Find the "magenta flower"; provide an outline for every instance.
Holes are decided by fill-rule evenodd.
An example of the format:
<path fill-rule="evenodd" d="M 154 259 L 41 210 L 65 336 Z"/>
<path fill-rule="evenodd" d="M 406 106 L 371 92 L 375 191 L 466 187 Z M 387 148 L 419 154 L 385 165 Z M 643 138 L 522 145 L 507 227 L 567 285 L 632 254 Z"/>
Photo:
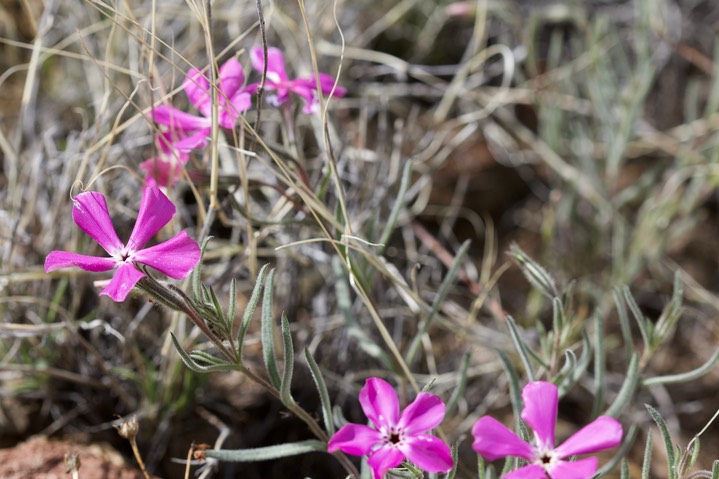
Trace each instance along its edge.
<path fill-rule="evenodd" d="M 177 150 L 170 131 L 166 131 L 159 134 L 156 138 L 156 143 L 159 153 L 158 157 L 153 157 L 139 164 L 138 167 L 145 172 L 145 186 L 148 187 L 158 186 L 165 187 L 174 185 L 181 176 L 183 167 L 189 160 L 189 153 L 186 151 Z"/>
<path fill-rule="evenodd" d="M 265 90 L 277 92 L 268 97 L 268 102 L 275 107 L 287 101 L 291 91 L 303 98 L 306 102 L 303 110 L 306 114 L 316 112 L 319 105 L 317 94 L 317 83 L 314 75 L 310 76 L 289 80 L 286 72 L 283 54 L 278 48 L 268 47 L 267 72 L 265 86 Z M 332 94 L 336 97 L 343 97 L 346 93 L 346 89 L 338 86 L 333 90 L 335 82 L 334 78 L 324 73 L 318 73 L 320 88 L 324 95 Z M 264 53 L 262 47 L 255 47 L 250 50 L 251 61 L 254 69 L 261 73 L 264 69 Z"/>
<path fill-rule="evenodd" d="M 173 144 L 178 151 L 187 151 L 206 146 L 207 137 L 211 129 L 211 117 L 212 97 L 208 78 L 199 70 L 193 68 L 188 71 L 183 87 L 191 104 L 197 108 L 201 116 L 190 114 L 171 106 L 163 105 L 153 108 L 152 113 L 154 121 L 159 124 L 169 126 L 172 130 L 189 134 Z M 220 67 L 218 81 L 218 123 L 221 127 L 230 129 L 234 127 L 241 113 L 251 108 L 251 94 L 256 91 L 256 85 L 248 85 L 243 87 L 244 81 L 244 73 L 238 59 L 231 58 Z"/>
<path fill-rule="evenodd" d="M 399 465 L 405 458 L 424 470 L 430 472 L 448 472 L 453 466 L 450 449 L 442 440 L 426 432 L 438 426 L 444 418 L 445 406 L 438 396 L 422 392 L 400 414 L 398 398 L 393 388 L 384 380 L 377 378 L 369 378 L 360 392 L 359 399 L 362 409 L 375 428 L 359 424 L 347 424 L 334 434 L 328 444 L 328 452 L 340 450 L 351 455 L 369 455 L 368 462 L 373 471 L 374 479 L 382 479 L 388 470 Z"/>
<path fill-rule="evenodd" d="M 148 248 L 142 248 L 175 214 L 175 206 L 158 188 L 152 187 L 145 190 L 136 222 L 127 244 L 123 244 L 119 239 L 112 224 L 104 196 L 96 192 L 85 192 L 74 197 L 73 218 L 76 224 L 99 244 L 111 257 L 97 257 L 62 251 L 52 251 L 47 257 L 45 263 L 45 272 L 75 266 L 87 271 L 96 272 L 116 270 L 113 277 L 100 294 L 108 295 L 115 301 L 123 301 L 137 282 L 146 275 L 137 268 L 136 263 L 147 265 L 174 279 L 182 279 L 192 271 L 200 260 L 200 249 L 197 243 L 183 231 L 166 241 Z"/>
<path fill-rule="evenodd" d="M 481 417 L 473 427 L 472 431 L 475 438 L 473 449 L 490 461 L 510 456 L 519 457 L 530 463 L 505 475 L 505 479 L 590 479 L 598 467 L 598 459 L 593 457 L 572 461 L 564 460 L 573 456 L 596 452 L 620 445 L 622 437 L 622 425 L 611 417 L 601 416 L 570 437 L 558 447 L 554 447 L 555 437 L 555 428 L 558 406 L 558 388 L 550 383 L 539 381 L 529 383 L 524 387 L 522 395 L 525 405 L 520 418 L 534 430 L 534 442 L 530 444 L 520 439 L 517 435 L 494 418 L 487 416 Z"/>

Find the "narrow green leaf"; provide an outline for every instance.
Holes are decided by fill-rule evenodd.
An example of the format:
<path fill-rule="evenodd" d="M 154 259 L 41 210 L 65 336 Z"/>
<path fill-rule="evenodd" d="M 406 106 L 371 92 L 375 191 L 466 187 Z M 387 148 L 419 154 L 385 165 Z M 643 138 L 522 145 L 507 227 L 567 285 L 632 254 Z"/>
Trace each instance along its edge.
<path fill-rule="evenodd" d="M 262 304 L 261 325 L 261 339 L 263 359 L 265 364 L 270 382 L 275 388 L 279 389 L 281 381 L 275 358 L 275 354 L 274 339 L 275 341 L 274 324 L 272 314 L 273 309 L 272 305 L 273 287 L 273 282 L 275 270 L 273 269 L 269 274 L 265 285 Z"/>
<path fill-rule="evenodd" d="M 218 297 L 217 296 L 213 288 L 209 287 L 209 292 L 212 303 L 214 310 L 214 315 L 216 319 L 214 323 L 217 329 L 223 328 L 221 332 L 224 338 L 228 338 L 232 331 L 226 329 L 228 323 Z"/>
<path fill-rule="evenodd" d="M 201 295 L 200 301 L 203 305 L 209 302 L 210 301 L 210 297 L 209 293 L 208 288 L 204 283 L 200 283 L 200 297 Z"/>
<path fill-rule="evenodd" d="M 651 333 L 651 327 L 649 321 L 647 321 L 635 300 L 630 290 L 627 286 L 623 286 L 622 291 L 624 299 L 630 310 L 631 311 L 638 326 L 646 348 L 651 348 L 653 344 L 653 336 Z"/>
<path fill-rule="evenodd" d="M 192 289 L 195 301 L 201 301 L 200 291 L 201 293 L 201 283 L 200 279 L 201 275 L 202 260 L 207 246 L 209 242 L 212 237 L 208 236 L 202 243 L 201 248 L 201 258 L 197 265 L 192 272 L 191 279 Z"/>
<path fill-rule="evenodd" d="M 560 397 L 564 395 L 573 385 L 583 377 L 589 365 L 592 355 L 592 346 L 586 331 L 582 331 L 582 353 L 575 366 L 570 372 L 568 376 L 558 385 L 560 393 Z"/>
<path fill-rule="evenodd" d="M 426 392 L 426 393 L 430 392 L 433 385 L 435 381 L 435 379 L 433 378 L 421 388 L 420 392 Z"/>
<path fill-rule="evenodd" d="M 295 404 L 295 402 L 291 394 L 291 383 L 293 375 L 294 365 L 294 350 L 289 323 L 289 322 L 284 312 L 281 317 L 281 330 L 283 341 L 284 369 L 280 387 L 280 398 L 283 403 L 284 404 L 289 407 Z"/>
<path fill-rule="evenodd" d="M 495 469 L 493 465 L 490 465 L 487 469 L 485 479 L 495 479 L 499 476 Z"/>
<path fill-rule="evenodd" d="M 594 314 L 594 329 L 595 339 L 594 343 L 596 346 L 594 349 L 594 395 L 592 413 L 592 417 L 597 417 L 604 406 L 605 388 L 606 388 L 605 381 L 606 364 L 605 349 L 605 343 L 604 320 L 602 314 Z"/>
<path fill-rule="evenodd" d="M 638 356 L 635 352 L 631 358 L 626 377 L 620 390 L 611 406 L 606 410 L 605 415 L 617 418 L 624 407 L 629 401 L 635 392 L 639 379 L 639 372 L 638 367 L 639 365 Z"/>
<path fill-rule="evenodd" d="M 460 370 L 459 379 L 457 385 L 452 393 L 452 394 L 447 402 L 446 408 L 445 417 L 451 416 L 451 412 L 456 408 L 457 404 L 465 389 L 467 381 L 468 370 L 471 356 L 471 352 L 466 352 Z"/>
<path fill-rule="evenodd" d="M 405 468 L 404 470 L 399 468 L 391 469 L 391 475 L 407 479 L 424 479 L 425 477 L 424 471 L 413 464 L 406 460 L 402 462 L 401 467 Z M 433 478 L 433 474 L 428 474 L 428 479 L 437 479 L 436 474 Z"/>
<path fill-rule="evenodd" d="M 241 370 L 241 366 L 235 364 L 229 363 L 220 363 L 220 364 L 208 366 L 206 368 L 207 373 L 223 372 L 236 371 Z"/>
<path fill-rule="evenodd" d="M 613 290 L 613 296 L 616 307 L 626 351 L 626 356 L 628 360 L 630 358 L 634 349 L 634 342 L 632 334 L 627 310 L 623 298 L 621 288 L 615 287 Z"/>
<path fill-rule="evenodd" d="M 681 383 L 695 380 L 706 374 L 712 370 L 719 360 L 719 349 L 717 349 L 707 362 L 695 369 L 688 372 L 643 379 L 642 384 L 646 386 L 662 384 L 666 384 Z"/>
<path fill-rule="evenodd" d="M 204 456 L 226 462 L 253 462 L 271 460 L 299 455 L 311 452 L 326 451 L 327 448 L 326 443 L 318 440 L 307 440 L 296 442 L 250 449 L 230 450 L 206 450 Z"/>
<path fill-rule="evenodd" d="M 683 308 L 683 284 L 679 273 L 675 272 L 673 293 L 672 298 L 662 312 L 661 316 L 657 321 L 656 332 L 658 341 L 665 341 L 670 337 L 681 315 Z"/>
<path fill-rule="evenodd" d="M 331 403 L 328 390 L 323 376 L 318 365 L 308 349 L 305 349 L 305 358 L 308 364 L 309 368 L 320 398 L 324 424 L 327 432 L 330 437 L 334 434 L 335 430 L 334 423 L 332 419 L 332 412 Z"/>
<path fill-rule="evenodd" d="M 642 479 L 649 479 L 651 470 L 651 462 L 653 447 L 653 436 L 650 430 L 647 437 L 642 468 Z"/>
<path fill-rule="evenodd" d="M 620 479 L 630 479 L 628 463 L 626 459 L 622 459 L 621 464 L 620 475 Z"/>
<path fill-rule="evenodd" d="M 540 292 L 549 298 L 559 297 L 555 282 L 548 272 L 535 261 L 528 256 L 517 244 L 511 244 L 509 255 L 515 259 L 526 279 Z"/>
<path fill-rule="evenodd" d="M 171 338 L 176 349 L 182 360 L 188 368 L 194 372 L 201 373 L 205 373 L 209 372 L 208 368 L 198 365 L 189 355 L 182 347 L 179 342 L 174 333 L 169 333 L 171 334 Z"/>
<path fill-rule="evenodd" d="M 511 337 L 517 351 L 524 366 L 528 381 L 535 381 L 535 374 L 530 361 L 527 347 L 520 335 L 514 319 L 510 316 L 506 316 L 506 320 L 509 327 Z"/>
<path fill-rule="evenodd" d="M 553 328 L 554 334 L 560 335 L 564 330 L 564 326 L 566 322 L 565 314 L 563 305 L 559 297 L 552 298 L 553 316 Z"/>
<path fill-rule="evenodd" d="M 219 319 L 223 319 L 224 321 L 224 312 L 221 306 L 219 299 L 216 294 L 214 290 L 214 288 L 210 287 L 209 290 L 210 296 L 213 306 L 215 309 L 217 318 Z"/>
<path fill-rule="evenodd" d="M 497 351 L 508 379 L 510 391 L 510 398 L 513 408 L 515 419 L 518 423 L 520 420 L 520 413 L 523 407 L 521 396 L 521 388 L 517 372 L 509 360 L 503 352 Z"/>
<path fill-rule="evenodd" d="M 479 454 L 477 454 L 477 461 L 478 479 L 487 479 L 487 476 L 485 464 L 483 457 Z"/>
<path fill-rule="evenodd" d="M 672 440 L 666 424 L 664 420 L 656 409 L 645 403 L 646 408 L 659 428 L 664 444 L 668 462 L 669 479 L 676 479 L 677 477 L 676 457 Z"/>
<path fill-rule="evenodd" d="M 236 307 L 236 294 L 237 296 L 236 287 L 236 279 L 232 278 L 230 283 L 229 294 L 229 304 L 227 316 L 227 330 L 231 332 L 234 331 L 234 326 Z"/>
<path fill-rule="evenodd" d="M 449 292 L 461 267 L 462 262 L 467 254 L 471 242 L 467 240 L 460 246 L 450 267 L 438 290 L 429 313 L 424 319 L 420 325 L 416 334 L 411 342 L 406 355 L 405 360 L 408 365 L 412 364 L 420 347 L 422 342 L 422 338 L 427 331 L 430 325 L 439 311 Z"/>
<path fill-rule="evenodd" d="M 568 349 L 564 351 L 564 364 L 557 374 L 555 376 L 555 380 L 559 379 L 559 380 L 561 386 L 566 380 L 571 378 L 571 372 L 575 369 L 577 364 L 577 360 L 576 356 L 572 350 Z M 560 397 L 562 394 L 560 391 Z"/>
<path fill-rule="evenodd" d="M 692 441 L 693 446 L 691 450 L 691 455 L 688 463 L 682 472 L 682 476 L 686 470 L 691 468 L 695 465 L 699 455 L 701 449 L 700 444 L 701 446 L 700 438 L 696 437 L 695 441 Z"/>
<path fill-rule="evenodd" d="M 260 298 L 260 294 L 264 284 L 264 275 L 269 265 L 264 265 L 260 270 L 248 304 L 243 315 L 242 322 L 238 331 L 237 343 L 238 353 L 237 357 L 242 361 L 242 353 L 244 345 L 244 339 L 248 327 Z"/>
<path fill-rule="evenodd" d="M 407 470 L 402 469 L 398 468 L 393 468 L 388 471 L 388 475 L 401 479 L 421 479 L 422 475 L 418 477 L 416 468 L 412 464 L 407 462 L 403 462 L 402 466 L 407 468 Z"/>
<path fill-rule="evenodd" d="M 458 465 L 458 443 L 453 443 L 451 449 L 451 455 L 453 463 L 452 470 L 447 474 L 446 479 L 455 479 L 456 474 Z"/>
<path fill-rule="evenodd" d="M 714 479 L 719 479 L 719 460 L 715 460 L 712 467 L 711 474 L 711 478 Z"/>
<path fill-rule="evenodd" d="M 199 364 L 201 362 L 207 363 L 208 365 L 212 365 L 225 364 L 226 362 L 219 358 L 208 353 L 204 351 L 198 350 L 193 351 L 188 354 L 191 358 Z"/>
<path fill-rule="evenodd" d="M 382 255 L 384 251 L 385 245 L 388 241 L 394 229 L 400 212 L 405 203 L 405 198 L 411 178 L 412 168 L 412 161 L 408 159 L 405 163 L 402 174 L 399 191 L 395 197 L 396 198 L 384 229 L 379 240 L 380 246 L 377 253 L 378 256 Z"/>

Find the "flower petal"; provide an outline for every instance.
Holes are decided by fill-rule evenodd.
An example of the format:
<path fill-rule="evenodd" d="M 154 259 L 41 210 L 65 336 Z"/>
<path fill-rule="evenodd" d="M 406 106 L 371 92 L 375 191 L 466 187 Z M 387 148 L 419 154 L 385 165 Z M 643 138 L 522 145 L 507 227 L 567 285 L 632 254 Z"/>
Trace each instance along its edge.
<path fill-rule="evenodd" d="M 207 144 L 209 136 L 212 128 L 208 126 L 197 131 L 189 135 L 182 137 L 173 143 L 173 147 L 181 154 L 186 154 L 191 150 L 204 148 Z M 189 156 L 184 156 L 185 160 L 182 164 L 186 164 L 189 159 Z"/>
<path fill-rule="evenodd" d="M 335 87 L 335 78 L 325 73 L 318 73 L 320 89 L 324 95 L 328 95 L 332 92 L 334 97 L 341 97 L 345 96 L 347 90 L 339 85 Z M 298 88 L 303 88 L 311 90 L 317 90 L 317 82 L 314 76 L 309 76 L 296 79 L 291 83 Z"/>
<path fill-rule="evenodd" d="M 266 83 L 271 83 L 277 85 L 281 84 L 287 81 L 288 78 L 286 73 L 284 60 L 282 52 L 277 48 L 269 46 L 268 51 L 267 72 Z M 264 71 L 264 53 L 262 47 L 255 47 L 250 50 L 251 63 L 252 63 L 254 69 L 261 73 Z"/>
<path fill-rule="evenodd" d="M 478 420 L 472 428 L 472 432 L 475 437 L 473 444 L 473 449 L 487 459 L 491 461 L 509 456 L 514 456 L 519 457 L 531 462 L 536 458 L 532 446 L 527 443 L 520 438 L 513 432 L 497 420 L 489 416 L 484 416 Z"/>
<path fill-rule="evenodd" d="M 451 470 L 453 463 L 449 446 L 439 438 L 431 435 L 423 434 L 417 434 L 409 437 L 397 446 L 403 452 L 407 459 L 425 471 L 432 473 L 443 472 L 447 472 Z"/>
<path fill-rule="evenodd" d="M 142 250 L 133 255 L 132 260 L 152 267 L 166 275 L 175 279 L 181 279 L 187 276 L 195 267 L 199 261 L 201 256 L 200 248 L 196 241 L 189 237 L 186 232 L 182 231 L 171 239 L 151 247 Z"/>
<path fill-rule="evenodd" d="M 175 213 L 175 205 L 164 195 L 160 189 L 155 187 L 146 189 L 143 195 L 137 219 L 127 245 L 128 251 L 133 253 L 139 251 L 147 242 L 152 237 L 164 226 L 168 223 Z"/>
<path fill-rule="evenodd" d="M 117 235 L 111 221 L 108 210 L 105 198 L 102 194 L 95 192 L 86 192 L 76 195 L 73 199 L 74 204 L 72 214 L 74 220 L 77 225 L 97 242 L 109 254 L 113 256 L 119 253 L 124 247 Z"/>
<path fill-rule="evenodd" d="M 570 461 L 560 461 L 555 465 L 549 468 L 548 473 L 551 479 L 587 479 L 592 477 L 598 466 L 598 459 L 595 457 L 590 457 L 581 460 L 569 462 Z"/>
<path fill-rule="evenodd" d="M 248 94 L 253 95 L 257 93 L 260 84 L 261 83 L 258 82 L 254 83 L 250 83 L 245 86 L 241 91 Z"/>
<path fill-rule="evenodd" d="M 123 302 L 135 284 L 145 275 L 130 263 L 124 263 L 119 266 L 112 279 L 105 288 L 101 291 L 100 295 L 106 295 L 117 302 Z"/>
<path fill-rule="evenodd" d="M 289 90 L 301 97 L 308 103 L 316 102 L 316 84 L 314 80 L 304 79 L 296 79 L 290 82 L 289 83 Z"/>
<path fill-rule="evenodd" d="M 323 73 L 318 73 L 322 94 L 329 95 L 331 92 L 333 97 L 344 97 L 347 92 L 346 88 L 339 86 L 340 85 L 335 86 L 335 78 L 330 75 Z"/>
<path fill-rule="evenodd" d="M 399 413 L 399 402 L 395 391 L 390 384 L 379 378 L 367 378 L 365 386 L 360 390 L 359 400 L 362 408 L 365 414 L 372 423 L 378 428 L 392 428 L 397 424 Z"/>
<path fill-rule="evenodd" d="M 234 96 L 237 91 L 241 88 L 244 83 L 244 73 L 240 62 L 235 58 L 230 58 L 219 68 L 219 91 L 222 95 L 220 97 L 224 97 L 228 99 Z"/>
<path fill-rule="evenodd" d="M 445 406 L 440 398 L 430 393 L 421 392 L 412 403 L 407 406 L 401 414 L 397 425 L 399 429 L 404 430 L 405 434 L 411 435 L 425 432 L 438 426 L 444 418 L 445 412 Z"/>
<path fill-rule="evenodd" d="M 193 131 L 211 126 L 211 121 L 207 118 L 193 115 L 173 107 L 165 105 L 161 105 L 152 109 L 151 114 L 153 121 L 158 124 L 167 125 L 173 128 L 189 131 Z"/>
<path fill-rule="evenodd" d="M 174 185 L 181 176 L 182 166 L 176 161 L 172 160 L 168 161 L 166 158 L 156 157 L 147 160 L 139 164 L 138 168 L 144 171 L 146 175 L 145 181 L 148 186 L 160 186 L 165 187 Z"/>
<path fill-rule="evenodd" d="M 44 266 L 45 273 L 59 269 L 71 267 L 78 267 L 86 271 L 97 272 L 108 271 L 114 269 L 117 265 L 117 261 L 113 258 L 105 258 L 85 255 L 62 251 L 52 251 L 46 258 Z"/>
<path fill-rule="evenodd" d="M 296 94 L 304 98 L 306 102 L 302 113 L 309 114 L 317 113 L 319 110 L 319 96 L 317 92 L 317 84 L 314 77 L 307 77 L 294 80 L 291 83 L 291 90 Z M 334 83 L 334 78 L 324 73 L 319 73 L 320 85 L 321 92 L 325 95 L 332 93 L 334 97 L 343 97 L 346 93 L 346 89 L 338 86 L 333 91 Z"/>
<path fill-rule="evenodd" d="M 218 123 L 219 123 L 221 127 L 231 129 L 235 127 L 237 120 L 242 112 L 244 112 L 251 108 L 251 95 L 245 91 L 240 90 L 234 96 L 229 99 L 229 104 L 223 106 L 219 113 Z"/>
<path fill-rule="evenodd" d="M 347 424 L 334 434 L 328 443 L 328 451 L 333 452 L 340 450 L 351 455 L 361 456 L 369 454 L 374 446 L 381 443 L 383 439 L 382 435 L 376 430 L 365 425 L 355 424 Z"/>
<path fill-rule="evenodd" d="M 614 447 L 620 444 L 622 439 L 622 426 L 616 419 L 605 416 L 601 416 L 574 434 L 558 447 L 554 451 L 557 456 L 563 459 L 571 456 L 595 452 Z"/>
<path fill-rule="evenodd" d="M 368 464 L 373 471 L 373 479 L 382 479 L 388 470 L 401 464 L 404 458 L 404 454 L 396 447 L 392 445 L 385 445 L 370 455 L 368 459 Z"/>
<path fill-rule="evenodd" d="M 547 475 L 543 466 L 536 464 L 529 464 L 531 465 L 524 466 L 503 475 L 501 479 L 546 479 Z"/>
<path fill-rule="evenodd" d="M 210 108 L 211 100 L 209 82 L 202 72 L 195 68 L 191 68 L 188 72 L 183 83 L 183 88 L 190 102 L 201 112 L 205 115 L 205 110 Z"/>
<path fill-rule="evenodd" d="M 549 449 L 554 448 L 555 434 L 555 429 L 558 405 L 558 388 L 554 385 L 550 383 L 542 381 L 528 383 L 523 389 L 522 396 L 524 402 L 524 406 L 521 417 L 534 431 L 539 445 Z"/>
<path fill-rule="evenodd" d="M 170 154 L 174 151 L 172 145 L 176 139 L 176 133 L 170 130 L 160 132 L 160 133 L 155 136 L 155 143 L 159 151 L 163 154 Z"/>

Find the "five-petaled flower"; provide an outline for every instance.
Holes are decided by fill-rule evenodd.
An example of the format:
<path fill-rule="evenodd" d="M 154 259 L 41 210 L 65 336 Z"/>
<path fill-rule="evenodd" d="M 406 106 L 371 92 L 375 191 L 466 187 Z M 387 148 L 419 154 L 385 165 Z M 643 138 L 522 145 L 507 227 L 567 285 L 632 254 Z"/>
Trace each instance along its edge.
<path fill-rule="evenodd" d="M 303 98 L 306 102 L 303 111 L 307 113 L 312 113 L 317 111 L 319 105 L 317 95 L 317 81 L 313 75 L 290 80 L 287 76 L 283 54 L 278 48 L 269 47 L 267 57 L 267 72 L 264 90 L 277 92 L 268 97 L 268 102 L 274 106 L 278 106 L 286 102 L 292 92 Z M 343 97 L 346 93 L 346 89 L 335 85 L 334 78 L 324 73 L 318 73 L 319 84 L 322 94 L 327 95 L 331 94 L 336 97 Z M 254 69 L 261 73 L 264 69 L 264 53 L 262 47 L 255 47 L 250 50 L 251 61 Z"/>
<path fill-rule="evenodd" d="M 174 148 L 180 151 L 188 151 L 205 146 L 211 129 L 212 119 L 212 96 L 207 75 L 192 67 L 187 74 L 183 86 L 189 100 L 202 115 L 197 116 L 167 105 L 161 105 L 153 108 L 152 113 L 153 120 L 158 124 L 167 125 L 173 132 L 185 136 L 173 143 Z M 245 79 L 242 67 L 237 58 L 231 58 L 220 67 L 217 84 L 218 122 L 220 127 L 230 129 L 234 127 L 241 113 L 251 108 L 251 94 L 256 91 L 257 86 L 253 84 L 243 86 Z"/>
<path fill-rule="evenodd" d="M 340 450 L 351 455 L 369 455 L 368 462 L 373 471 L 374 479 L 382 479 L 388 470 L 399 465 L 405 458 L 427 472 L 449 472 L 453 464 L 450 449 L 440 438 L 425 433 L 438 426 L 444 418 L 445 406 L 439 397 L 422 391 L 400 414 L 398 398 L 393 388 L 384 380 L 377 378 L 369 378 L 360 393 L 359 398 L 362 409 L 375 428 L 358 424 L 347 424 L 334 434 L 328 444 L 328 452 Z"/>
<path fill-rule="evenodd" d="M 539 381 L 528 383 L 523 390 L 524 408 L 521 415 L 522 420 L 534 430 L 534 442 L 530 444 L 520 439 L 517 435 L 494 418 L 487 416 L 481 417 L 473 427 L 472 431 L 475 438 L 473 449 L 490 461 L 510 456 L 518 457 L 526 460 L 529 464 L 504 475 L 505 479 L 590 479 L 598 467 L 598 460 L 595 456 L 574 461 L 567 461 L 571 456 L 593 453 L 620 445 L 622 437 L 622 428 L 620 423 L 611 417 L 601 416 L 574 434 L 559 446 L 555 447 L 555 428 L 558 406 L 558 388 L 550 383 Z"/>
<path fill-rule="evenodd" d="M 157 187 L 150 187 L 145 190 L 136 222 L 127 244 L 123 244 L 118 237 L 112 223 L 104 196 L 96 192 L 85 192 L 74 197 L 73 218 L 76 224 L 91 237 L 108 253 L 110 257 L 98 257 L 62 251 L 52 251 L 45 260 L 45 272 L 75 266 L 87 271 L 96 272 L 116 270 L 113 277 L 100 294 L 108 295 L 115 301 L 123 301 L 134 286 L 145 274 L 136 267 L 135 263 L 147 265 L 174 279 L 182 279 L 192 271 L 200 260 L 200 249 L 198 244 L 183 231 L 166 241 L 148 248 L 142 248 L 175 215 L 175 206 Z"/>

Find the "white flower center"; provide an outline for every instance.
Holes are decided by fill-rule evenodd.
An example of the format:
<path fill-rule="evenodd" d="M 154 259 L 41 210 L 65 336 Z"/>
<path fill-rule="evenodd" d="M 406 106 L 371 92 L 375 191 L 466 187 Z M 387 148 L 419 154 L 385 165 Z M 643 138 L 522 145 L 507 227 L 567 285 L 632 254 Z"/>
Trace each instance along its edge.
<path fill-rule="evenodd" d="M 547 471 L 552 467 L 557 464 L 559 460 L 553 450 L 545 447 L 535 449 L 535 459 L 534 464 L 540 465 Z"/>
<path fill-rule="evenodd" d="M 134 252 L 129 250 L 128 248 L 124 248 L 123 250 L 119 251 L 116 255 L 116 257 L 118 261 L 118 263 L 127 263 L 132 262 L 134 254 Z"/>
<path fill-rule="evenodd" d="M 402 443 L 404 440 L 404 435 L 403 431 L 396 428 L 390 428 L 382 431 L 386 442 L 388 444 L 396 445 Z"/>

